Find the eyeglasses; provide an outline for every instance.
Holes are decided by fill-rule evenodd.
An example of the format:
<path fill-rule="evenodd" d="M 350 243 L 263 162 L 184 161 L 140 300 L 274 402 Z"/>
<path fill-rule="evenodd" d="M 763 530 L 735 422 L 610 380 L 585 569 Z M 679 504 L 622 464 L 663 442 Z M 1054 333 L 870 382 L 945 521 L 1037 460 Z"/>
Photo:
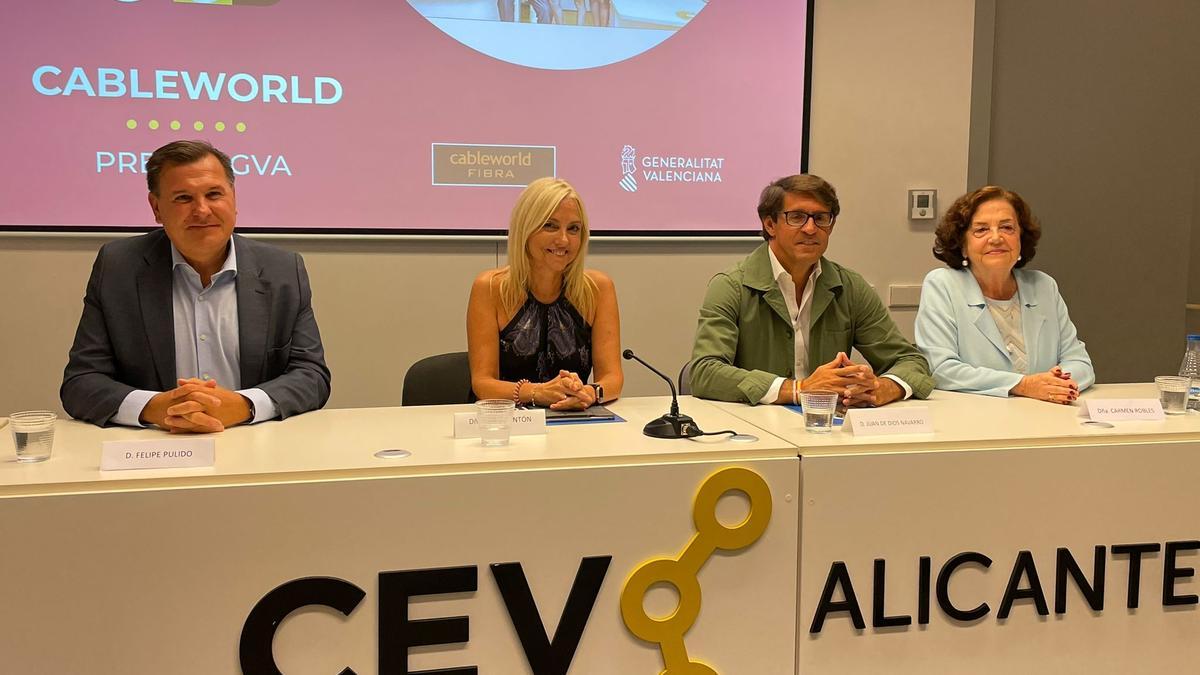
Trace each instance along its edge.
<path fill-rule="evenodd" d="M 781 211 L 784 222 L 793 227 L 798 228 L 803 228 L 811 219 L 815 226 L 825 231 L 829 231 L 833 228 L 835 217 L 831 212 L 823 212 L 811 213 L 801 210 Z"/>
<path fill-rule="evenodd" d="M 1016 235 L 1018 231 L 1018 227 L 1014 224 L 1010 223 L 1002 223 L 998 225 L 991 226 L 980 224 L 970 226 L 969 231 L 973 237 L 979 239 L 990 236 L 992 232 L 996 232 L 1001 236 L 1007 237 Z"/>

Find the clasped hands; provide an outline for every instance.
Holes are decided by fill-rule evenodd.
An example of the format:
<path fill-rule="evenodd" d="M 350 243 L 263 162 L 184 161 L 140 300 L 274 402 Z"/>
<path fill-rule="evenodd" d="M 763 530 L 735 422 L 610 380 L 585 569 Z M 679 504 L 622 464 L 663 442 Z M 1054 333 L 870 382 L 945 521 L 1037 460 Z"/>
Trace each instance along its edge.
<path fill-rule="evenodd" d="M 215 380 L 177 379 L 178 386 L 174 389 L 156 394 L 146 405 L 141 414 L 141 420 L 160 427 L 173 433 L 208 433 L 222 431 L 227 428 L 250 420 L 250 403 L 243 395 L 219 386 Z"/>
<path fill-rule="evenodd" d="M 1079 394 L 1079 386 L 1072 378 L 1070 372 L 1064 372 L 1060 366 L 1056 366 L 1045 372 L 1025 375 L 1018 384 L 1010 390 L 1012 394 L 1065 405 L 1069 405 L 1077 399 Z"/>
<path fill-rule="evenodd" d="M 888 378 L 880 378 L 875 375 L 871 366 L 867 364 L 856 364 L 843 352 L 839 352 L 831 361 L 820 366 L 808 377 L 797 383 L 801 390 L 825 390 L 837 392 L 843 405 L 847 407 L 864 407 L 881 406 L 904 397 L 903 389 L 894 381 Z"/>
<path fill-rule="evenodd" d="M 577 374 L 566 370 L 560 370 L 558 375 L 547 382 L 532 385 L 532 402 L 536 405 L 548 407 L 553 410 L 583 410 L 597 403 L 595 389 L 583 382 Z"/>

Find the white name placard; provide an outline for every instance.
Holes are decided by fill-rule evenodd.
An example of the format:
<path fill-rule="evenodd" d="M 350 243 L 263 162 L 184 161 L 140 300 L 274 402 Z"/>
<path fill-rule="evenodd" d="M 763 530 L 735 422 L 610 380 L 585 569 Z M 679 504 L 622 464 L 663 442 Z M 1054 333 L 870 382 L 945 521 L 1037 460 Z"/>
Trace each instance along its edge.
<path fill-rule="evenodd" d="M 1160 421 L 1166 418 L 1160 402 L 1156 397 L 1149 399 L 1086 399 L 1087 408 L 1090 419 L 1094 421 L 1115 421 L 1148 420 Z"/>
<path fill-rule="evenodd" d="M 847 424 L 856 436 L 910 434 L 920 433 L 929 434 L 934 432 L 932 420 L 927 407 L 908 407 L 886 408 L 851 408 L 846 415 Z"/>
<path fill-rule="evenodd" d="M 510 435 L 527 435 L 546 434 L 546 424 L 545 409 L 538 408 L 514 410 Z M 479 438 L 480 434 L 477 424 L 476 412 L 460 412 L 454 414 L 454 438 Z"/>
<path fill-rule="evenodd" d="M 215 462 L 215 439 L 210 437 L 194 437 L 146 440 L 103 441 L 100 469 L 105 471 L 139 469 L 212 467 Z"/>

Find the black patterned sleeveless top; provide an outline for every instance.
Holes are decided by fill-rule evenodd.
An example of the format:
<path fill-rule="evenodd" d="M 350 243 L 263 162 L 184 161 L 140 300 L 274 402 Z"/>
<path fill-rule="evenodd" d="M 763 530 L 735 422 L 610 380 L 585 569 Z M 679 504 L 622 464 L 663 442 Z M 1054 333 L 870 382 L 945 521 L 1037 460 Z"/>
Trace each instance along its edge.
<path fill-rule="evenodd" d="M 567 370 L 578 374 L 584 382 L 588 381 L 592 369 L 591 346 L 591 328 L 582 316 L 563 294 L 550 304 L 543 304 L 529 294 L 526 302 L 499 334 L 499 359 L 500 379 L 508 381 L 530 380 L 535 383 L 545 382 L 557 376 L 560 370 Z"/>

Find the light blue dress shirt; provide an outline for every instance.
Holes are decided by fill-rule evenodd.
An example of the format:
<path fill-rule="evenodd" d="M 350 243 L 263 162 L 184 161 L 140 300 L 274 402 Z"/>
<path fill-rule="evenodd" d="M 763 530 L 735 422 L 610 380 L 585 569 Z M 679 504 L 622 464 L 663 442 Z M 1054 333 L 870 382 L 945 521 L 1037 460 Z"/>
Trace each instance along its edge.
<path fill-rule="evenodd" d="M 916 342 L 929 361 L 937 388 L 1007 397 L 1011 389 L 1022 380 L 1023 374 L 1015 371 L 1014 364 L 977 281 L 969 270 L 939 268 L 930 272 L 924 280 L 915 327 Z M 1045 372 L 1057 365 L 1070 374 L 1082 391 L 1095 383 L 1095 373 L 1084 343 L 1079 340 L 1055 281 L 1042 271 L 1014 269 L 1021 315 L 1021 324 L 1029 373 Z"/>
<path fill-rule="evenodd" d="M 231 238 L 226 259 L 220 270 L 211 278 L 208 288 L 202 285 L 200 277 L 172 244 L 171 249 L 173 272 L 173 306 L 176 378 L 197 378 L 216 381 L 218 386 L 235 391 L 249 399 L 254 404 L 254 417 L 248 422 L 255 423 L 277 417 L 278 412 L 275 404 L 263 390 L 257 388 L 241 389 L 236 282 L 237 271 L 235 246 Z M 136 390 L 126 396 L 113 419 L 115 423 L 127 426 L 143 426 L 140 421 L 141 412 L 152 397 L 161 392 Z"/>

